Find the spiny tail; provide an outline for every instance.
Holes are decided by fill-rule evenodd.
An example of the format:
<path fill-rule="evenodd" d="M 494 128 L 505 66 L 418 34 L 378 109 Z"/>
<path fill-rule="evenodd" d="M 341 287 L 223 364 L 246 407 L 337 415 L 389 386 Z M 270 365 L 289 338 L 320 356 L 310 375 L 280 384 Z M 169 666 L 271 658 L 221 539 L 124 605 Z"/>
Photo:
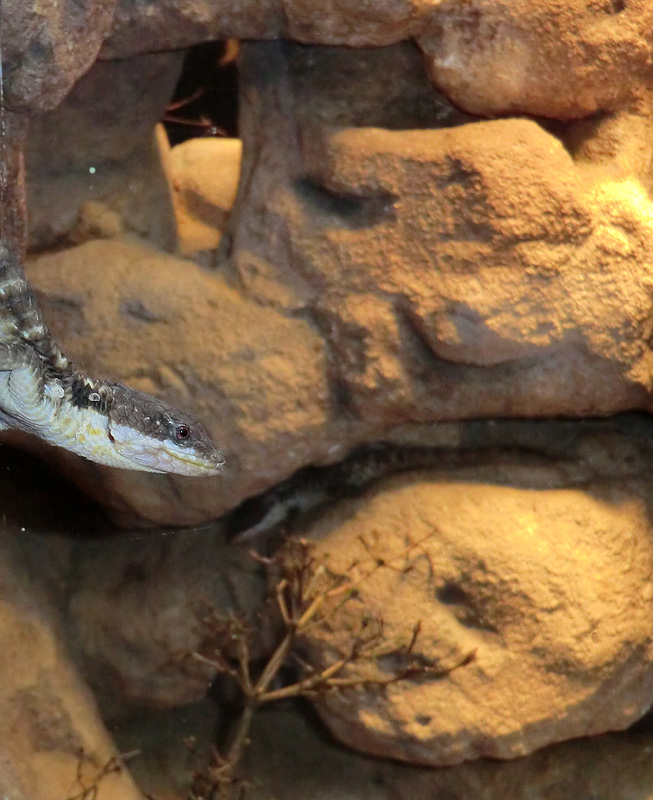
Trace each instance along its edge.
<path fill-rule="evenodd" d="M 14 346 L 24 343 L 38 353 L 44 363 L 45 369 L 64 370 L 69 366 L 69 362 L 63 354 L 52 337 L 44 321 L 18 258 L 4 245 L 0 243 L 0 343 L 10 344 Z"/>

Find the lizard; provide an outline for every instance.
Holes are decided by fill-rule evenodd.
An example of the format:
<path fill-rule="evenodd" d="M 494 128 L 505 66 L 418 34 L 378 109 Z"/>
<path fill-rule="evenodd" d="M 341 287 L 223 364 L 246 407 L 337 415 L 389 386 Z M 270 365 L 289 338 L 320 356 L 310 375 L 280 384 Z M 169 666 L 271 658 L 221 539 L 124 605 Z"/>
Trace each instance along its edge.
<path fill-rule="evenodd" d="M 114 381 L 92 378 L 76 368 L 60 349 L 48 328 L 17 256 L 4 244 L 0 243 L 0 430 L 16 428 L 98 463 L 124 469 L 195 476 L 218 475 L 224 468 L 224 456 L 200 423 L 157 398 Z"/>

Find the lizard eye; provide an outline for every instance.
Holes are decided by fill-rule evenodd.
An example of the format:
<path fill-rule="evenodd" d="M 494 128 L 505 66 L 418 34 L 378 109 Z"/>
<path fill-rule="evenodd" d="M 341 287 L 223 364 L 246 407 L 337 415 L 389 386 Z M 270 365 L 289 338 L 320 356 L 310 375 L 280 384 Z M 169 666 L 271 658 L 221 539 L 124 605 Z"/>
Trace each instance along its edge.
<path fill-rule="evenodd" d="M 177 440 L 181 442 L 187 440 L 190 436 L 191 432 L 189 426 L 185 425 L 186 424 L 181 424 L 176 427 L 175 435 Z"/>

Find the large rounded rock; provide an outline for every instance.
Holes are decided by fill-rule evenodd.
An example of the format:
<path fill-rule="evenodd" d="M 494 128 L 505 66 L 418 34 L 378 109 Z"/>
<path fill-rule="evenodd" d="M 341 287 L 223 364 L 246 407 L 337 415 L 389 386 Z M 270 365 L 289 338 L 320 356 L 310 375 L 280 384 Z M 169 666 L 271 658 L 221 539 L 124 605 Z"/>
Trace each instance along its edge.
<path fill-rule="evenodd" d="M 356 594 L 347 602 L 336 596 L 337 609 L 303 638 L 313 666 L 319 670 L 350 653 L 365 621 L 379 620 L 383 633 L 379 653 L 357 658 L 347 669 L 344 677 L 361 680 L 392 677 L 408 664 L 417 667 L 414 675 L 379 688 L 371 684 L 319 696 L 317 706 L 332 732 L 348 745 L 376 755 L 429 765 L 443 765 L 480 757 L 512 758 L 556 741 L 626 727 L 649 709 L 653 689 L 651 615 L 653 600 L 653 536 L 648 511 L 650 494 L 646 480 L 591 484 L 582 489 L 537 489 L 423 479 L 393 480 L 363 501 L 350 502 L 313 527 L 316 564 L 352 582 Z M 460 663 L 472 652 L 475 660 L 440 678 L 420 673 L 420 666 L 446 669 Z M 418 624 L 419 630 L 407 662 L 406 651 Z"/>

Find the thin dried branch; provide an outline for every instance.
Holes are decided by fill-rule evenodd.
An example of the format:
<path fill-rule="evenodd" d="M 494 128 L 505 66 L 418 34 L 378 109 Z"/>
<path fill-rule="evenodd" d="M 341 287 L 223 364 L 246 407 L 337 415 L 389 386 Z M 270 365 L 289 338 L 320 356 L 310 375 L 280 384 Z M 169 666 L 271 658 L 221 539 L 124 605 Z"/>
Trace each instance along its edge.
<path fill-rule="evenodd" d="M 309 543 L 304 540 L 291 540 L 280 556 L 264 563 L 277 570 L 278 576 L 271 593 L 273 602 L 267 608 L 276 609 L 282 625 L 281 635 L 276 647 L 257 677 L 252 675 L 250 660 L 250 629 L 243 625 L 216 624 L 214 631 L 218 645 L 225 640 L 225 630 L 229 630 L 231 649 L 235 653 L 231 660 L 222 653 L 216 652 L 215 658 L 193 654 L 196 659 L 235 679 L 243 699 L 242 709 L 224 752 L 215 751 L 212 765 L 202 778 L 212 791 L 207 794 L 193 794 L 188 800 L 231 800 L 243 792 L 243 785 L 237 776 L 238 767 L 249 741 L 252 720 L 258 708 L 272 702 L 301 696 L 314 697 L 344 690 L 382 688 L 401 681 L 421 678 L 434 680 L 441 679 L 476 659 L 476 651 L 466 654 L 451 666 L 420 663 L 415 652 L 422 630 L 421 621 L 416 621 L 403 645 L 386 639 L 382 617 L 374 616 L 363 617 L 357 629 L 352 632 L 346 653 L 318 671 L 298 651 L 298 641 L 308 633 L 331 625 L 338 614 L 379 569 L 389 569 L 402 573 L 412 568 L 411 555 L 417 550 L 420 558 L 424 556 L 423 540 L 411 542 L 399 552 L 389 557 L 378 557 L 368 542 L 360 537 L 361 544 L 369 558 L 352 563 L 345 574 L 339 574 L 315 563 Z M 272 689 L 274 681 L 289 660 L 300 666 L 304 675 L 293 683 Z M 381 674 L 378 659 L 395 656 L 400 665 L 386 674 Z M 374 674 L 348 676 L 345 671 L 359 666 L 366 663 L 365 672 Z"/>
<path fill-rule="evenodd" d="M 127 762 L 140 754 L 139 749 L 129 752 L 111 756 L 89 779 L 85 779 L 83 774 L 85 765 L 92 761 L 91 757 L 83 751 L 78 754 L 75 783 L 71 793 L 67 794 L 65 800 L 97 800 L 101 782 L 110 775 L 122 772 Z"/>

